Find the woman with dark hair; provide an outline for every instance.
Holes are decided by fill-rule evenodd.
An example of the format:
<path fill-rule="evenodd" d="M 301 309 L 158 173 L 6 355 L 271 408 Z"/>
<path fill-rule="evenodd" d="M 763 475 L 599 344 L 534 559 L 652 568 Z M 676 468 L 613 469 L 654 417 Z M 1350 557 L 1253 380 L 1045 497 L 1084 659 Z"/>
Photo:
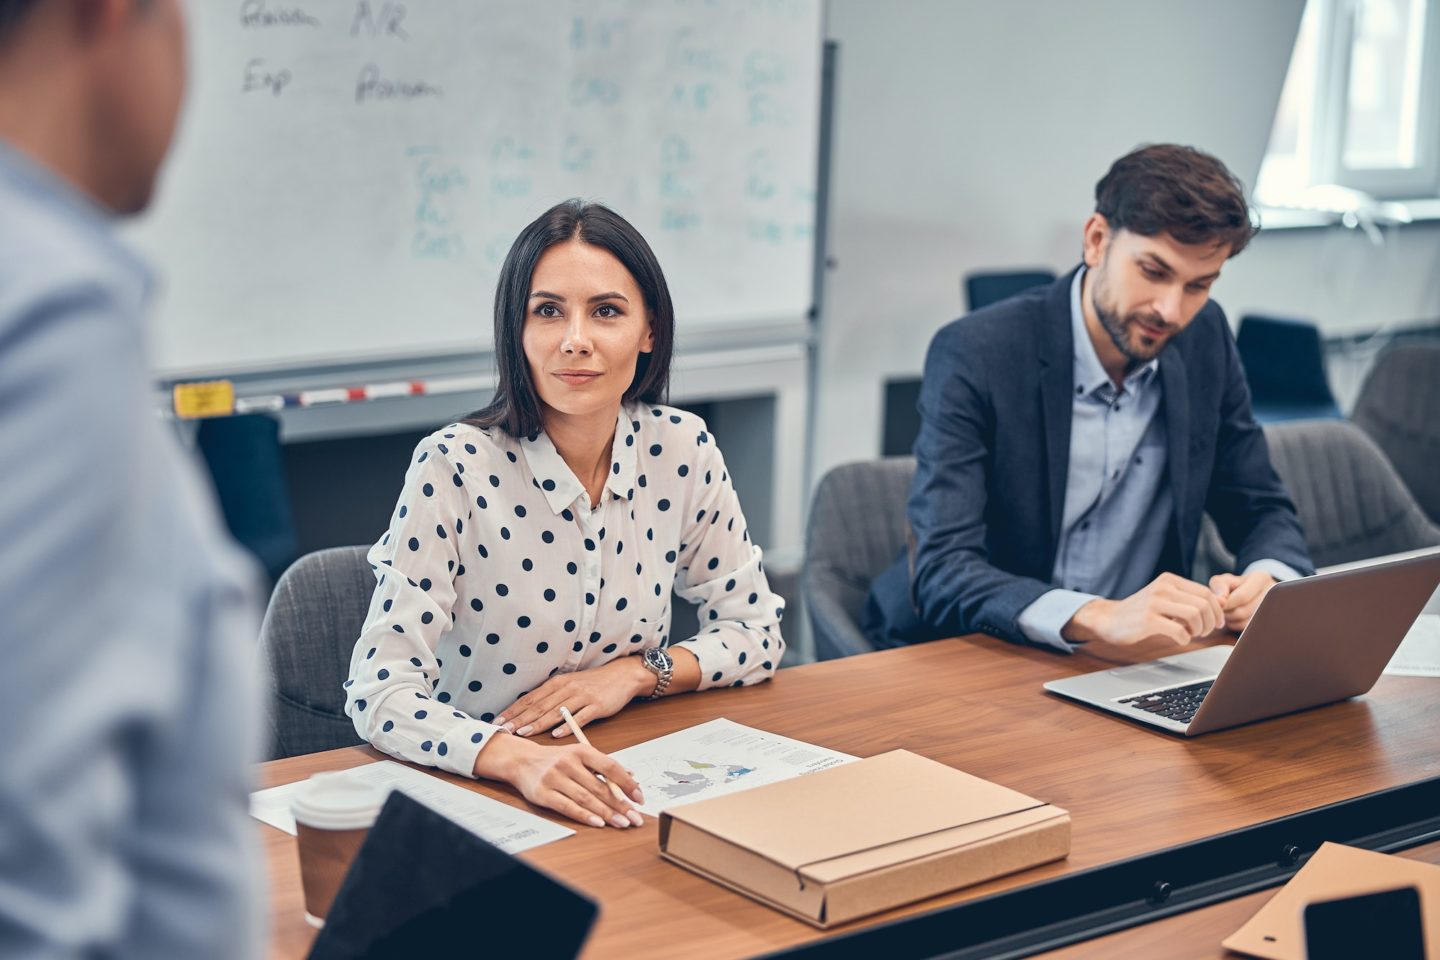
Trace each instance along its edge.
<path fill-rule="evenodd" d="M 628 222 L 603 206 L 570 200 L 549 210 L 520 233 L 502 267 L 494 305 L 499 384 L 488 407 L 425 438 L 417 448 L 388 530 L 369 554 L 378 582 L 347 680 L 347 711 L 361 736 L 389 754 L 458 774 L 508 781 L 532 802 L 594 826 L 639 824 L 642 818 L 595 777 L 601 773 L 637 802 L 643 802 L 634 778 L 611 758 L 580 743 L 544 748 L 529 738 L 569 734 L 559 710 L 564 705 L 581 725 L 616 713 L 632 700 L 763 681 L 774 673 L 784 648 L 779 629 L 784 602 L 770 591 L 720 452 L 699 417 L 661 405 L 667 388 L 674 313 L 664 276 L 647 243 Z M 669 635 L 671 589 L 700 608 L 701 634 L 672 644 Z"/>

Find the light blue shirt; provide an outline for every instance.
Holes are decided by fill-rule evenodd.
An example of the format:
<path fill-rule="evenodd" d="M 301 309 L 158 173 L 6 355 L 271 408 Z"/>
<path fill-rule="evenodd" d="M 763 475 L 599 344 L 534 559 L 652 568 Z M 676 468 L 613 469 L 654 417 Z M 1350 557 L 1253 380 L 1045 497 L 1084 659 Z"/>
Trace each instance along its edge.
<path fill-rule="evenodd" d="M 1072 416 L 1068 471 L 1061 532 L 1050 583 L 1056 586 L 1021 611 L 1017 624 L 1028 640 L 1071 652 L 1075 648 L 1061 637 L 1061 630 L 1081 607 L 1097 597 L 1124 598 L 1138 591 L 1154 579 L 1175 509 L 1166 470 L 1168 457 L 1166 419 L 1159 414 L 1164 396 L 1157 358 L 1133 369 L 1117 388 L 1102 366 L 1085 323 L 1081 295 L 1085 267 L 1076 272 L 1071 289 L 1071 317 L 1074 342 Z M 1265 570 L 1280 580 L 1299 577 L 1293 569 L 1276 560 L 1258 560 L 1245 571 Z"/>
<path fill-rule="evenodd" d="M 68 186 L 0 143 L 0 659 L 0 957 L 227 958 L 257 956 L 262 934 L 255 837 L 245 809 L 260 717 L 254 658 L 257 608 L 252 568 L 227 541 L 205 486 L 155 414 L 140 323 L 149 283 L 146 271 L 111 238 L 109 217 Z"/>

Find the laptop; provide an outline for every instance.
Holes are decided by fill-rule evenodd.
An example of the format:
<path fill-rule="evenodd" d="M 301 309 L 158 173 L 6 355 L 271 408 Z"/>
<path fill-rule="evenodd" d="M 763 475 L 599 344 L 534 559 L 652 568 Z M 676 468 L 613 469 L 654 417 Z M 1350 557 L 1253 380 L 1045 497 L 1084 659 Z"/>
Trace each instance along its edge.
<path fill-rule="evenodd" d="M 1279 583 L 1270 589 L 1235 644 L 1208 647 L 1139 664 L 1055 680 L 1043 685 L 1047 691 L 1178 735 L 1193 736 L 1351 698 L 1371 689 L 1440 582 L 1440 554 L 1431 554 Z"/>

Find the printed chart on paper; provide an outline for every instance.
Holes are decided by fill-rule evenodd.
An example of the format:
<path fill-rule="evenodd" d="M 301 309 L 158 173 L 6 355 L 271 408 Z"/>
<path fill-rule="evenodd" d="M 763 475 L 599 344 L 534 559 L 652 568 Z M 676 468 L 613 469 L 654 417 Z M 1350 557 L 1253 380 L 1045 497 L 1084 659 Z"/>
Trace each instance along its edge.
<path fill-rule="evenodd" d="M 615 752 L 613 757 L 635 773 L 647 801 L 639 809 L 652 817 L 671 807 L 785 780 L 852 761 L 856 757 L 749 727 L 721 718 Z"/>

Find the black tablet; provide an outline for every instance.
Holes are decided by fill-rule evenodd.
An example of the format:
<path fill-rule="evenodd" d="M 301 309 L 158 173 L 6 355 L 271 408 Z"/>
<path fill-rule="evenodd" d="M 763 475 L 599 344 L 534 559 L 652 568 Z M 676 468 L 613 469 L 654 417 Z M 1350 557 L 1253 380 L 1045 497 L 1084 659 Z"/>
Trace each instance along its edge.
<path fill-rule="evenodd" d="M 309 956 L 314 960 L 439 956 L 477 956 L 497 954 L 504 944 L 523 943 L 526 957 L 573 957 L 578 953 L 599 911 L 596 903 L 398 791 L 392 791 L 345 877 Z"/>

